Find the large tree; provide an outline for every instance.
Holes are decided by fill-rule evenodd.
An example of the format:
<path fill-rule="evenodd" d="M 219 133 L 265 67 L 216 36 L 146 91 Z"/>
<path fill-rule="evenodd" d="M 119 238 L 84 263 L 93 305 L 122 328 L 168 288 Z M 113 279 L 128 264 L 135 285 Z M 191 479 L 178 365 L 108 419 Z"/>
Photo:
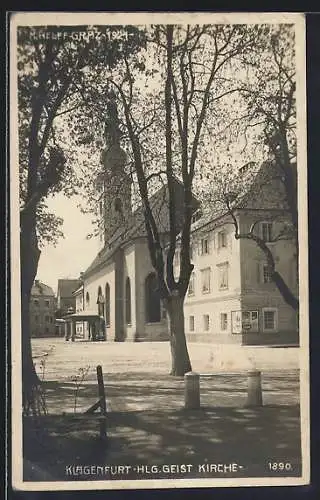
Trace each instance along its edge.
<path fill-rule="evenodd" d="M 67 115 L 80 110 L 84 113 L 86 105 L 85 94 L 88 67 L 99 79 L 101 68 L 113 68 L 121 56 L 124 45 L 128 52 L 138 50 L 142 42 L 139 30 L 133 27 L 110 27 L 107 37 L 105 27 L 71 27 L 17 27 L 18 106 L 19 122 L 19 164 L 20 186 L 20 249 L 21 275 L 23 407 L 25 413 L 38 413 L 44 410 L 40 384 L 33 364 L 29 322 L 29 306 L 31 290 L 37 271 L 40 254 L 40 244 L 45 241 L 53 242 L 60 234 L 61 219 L 57 218 L 46 210 L 46 196 L 60 192 L 71 197 L 79 186 L 77 173 L 70 149 L 78 132 L 74 129 L 66 133 L 62 118 Z"/>
<path fill-rule="evenodd" d="M 242 112 L 239 116 L 237 123 L 241 120 L 238 131 L 250 136 L 254 132 L 254 142 L 260 146 L 264 145 L 267 159 L 257 171 L 257 163 L 247 164 L 245 176 L 240 171 L 236 172 L 228 165 L 221 165 L 214 174 L 215 191 L 212 197 L 213 204 L 219 202 L 229 215 L 234 226 L 236 239 L 248 239 L 254 242 L 265 256 L 269 274 L 286 303 L 296 311 L 300 307 L 296 289 L 290 286 L 277 268 L 273 243 L 285 240 L 292 243 L 294 249 L 296 282 L 298 282 L 298 222 L 297 189 L 296 136 L 296 73 L 294 51 L 295 39 L 293 25 L 280 25 L 270 29 L 265 36 L 261 37 L 260 42 L 247 57 L 247 64 L 250 69 L 249 78 L 241 84 L 240 94 L 245 101 Z M 265 240 L 257 229 L 261 221 L 266 219 L 265 212 L 257 212 L 249 229 L 242 231 L 239 222 L 239 208 L 244 200 L 256 195 L 260 191 L 260 199 L 266 191 L 266 204 L 271 206 L 272 194 L 277 193 L 278 207 L 269 211 L 268 220 L 277 227 L 269 241 Z"/>
<path fill-rule="evenodd" d="M 125 138 L 132 161 L 132 172 L 137 183 L 143 210 L 151 261 L 157 275 L 160 293 L 169 316 L 172 360 L 171 374 L 181 376 L 191 369 L 185 334 L 183 305 L 193 267 L 190 258 L 190 233 L 193 210 L 194 181 L 206 160 L 213 151 L 208 141 L 208 127 L 213 127 L 219 104 L 229 95 L 238 91 L 233 78 L 228 78 L 232 72 L 243 68 L 242 56 L 250 51 L 261 31 L 261 26 L 195 25 L 190 26 L 176 25 L 157 25 L 148 28 L 148 44 L 143 61 L 133 63 L 125 56 L 122 71 L 117 71 L 105 81 L 115 93 L 120 105 L 123 124 L 127 133 Z M 168 192 L 169 228 L 167 240 L 161 237 L 161 229 L 152 208 L 151 197 L 155 179 L 166 183 Z M 181 182 L 183 189 L 182 221 L 178 225 L 176 215 L 177 209 L 175 192 L 176 178 Z M 173 262 L 178 240 L 180 249 L 180 270 L 178 278 L 174 276 Z M 143 75 L 136 76 L 136 67 L 143 71 Z"/>

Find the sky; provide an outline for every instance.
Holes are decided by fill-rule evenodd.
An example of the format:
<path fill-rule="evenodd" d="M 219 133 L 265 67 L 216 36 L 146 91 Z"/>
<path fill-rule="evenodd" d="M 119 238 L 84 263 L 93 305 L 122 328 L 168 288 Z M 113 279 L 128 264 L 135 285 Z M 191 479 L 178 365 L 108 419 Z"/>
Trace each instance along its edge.
<path fill-rule="evenodd" d="M 65 235 L 65 239 L 60 239 L 55 247 L 52 245 L 46 245 L 42 250 L 38 268 L 37 279 L 52 287 L 56 294 L 57 288 L 57 283 L 59 278 L 78 278 L 81 272 L 86 270 L 98 252 L 98 239 L 94 238 L 87 240 L 86 235 L 92 231 L 91 218 L 91 214 L 83 214 L 77 206 L 80 199 L 76 197 L 68 198 L 60 194 L 48 201 L 48 206 L 50 211 L 63 218 L 64 222 L 62 229 Z"/>

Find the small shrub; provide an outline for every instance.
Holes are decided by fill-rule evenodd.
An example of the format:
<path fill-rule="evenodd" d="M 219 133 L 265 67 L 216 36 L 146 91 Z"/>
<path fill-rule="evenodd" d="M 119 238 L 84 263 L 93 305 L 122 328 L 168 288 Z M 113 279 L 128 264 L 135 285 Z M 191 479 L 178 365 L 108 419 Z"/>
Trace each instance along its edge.
<path fill-rule="evenodd" d="M 74 382 L 75 386 L 74 399 L 74 413 L 76 413 L 77 407 L 77 403 L 79 392 L 81 385 L 85 379 L 91 367 L 88 365 L 84 367 L 81 367 L 78 369 L 77 374 L 72 377 L 71 376 L 71 381 Z"/>

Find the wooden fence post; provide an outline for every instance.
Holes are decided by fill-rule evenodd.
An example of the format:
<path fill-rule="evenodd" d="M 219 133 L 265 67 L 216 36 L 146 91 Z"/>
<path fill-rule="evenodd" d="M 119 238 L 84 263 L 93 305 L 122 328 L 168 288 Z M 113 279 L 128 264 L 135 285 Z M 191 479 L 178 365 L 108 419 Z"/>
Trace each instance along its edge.
<path fill-rule="evenodd" d="M 104 385 L 102 369 L 101 365 L 98 365 L 96 369 L 97 371 L 98 391 L 99 395 L 100 407 L 101 416 L 100 421 L 100 436 L 102 439 L 106 439 L 107 435 L 106 430 L 106 402 Z"/>

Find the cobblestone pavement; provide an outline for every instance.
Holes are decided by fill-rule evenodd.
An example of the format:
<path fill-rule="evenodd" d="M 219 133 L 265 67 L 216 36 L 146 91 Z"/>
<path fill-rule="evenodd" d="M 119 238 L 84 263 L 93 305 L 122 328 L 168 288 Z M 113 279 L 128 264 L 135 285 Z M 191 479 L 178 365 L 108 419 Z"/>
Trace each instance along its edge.
<path fill-rule="evenodd" d="M 118 343 L 110 342 L 66 342 L 62 339 L 32 339 L 34 357 L 38 356 L 53 349 L 46 362 L 46 379 L 60 379 L 74 375 L 79 368 L 88 365 L 94 367 L 100 363 L 108 373 L 115 372 L 135 372 L 148 371 L 166 375 L 170 370 L 170 347 L 168 342 Z M 284 348 L 280 347 L 258 347 L 231 345 L 220 345 L 204 343 L 189 343 L 188 347 L 193 370 L 200 372 L 236 372 L 256 368 L 262 370 L 290 370 L 299 368 L 299 361 L 300 349 L 293 347 Z"/>
<path fill-rule="evenodd" d="M 97 400 L 96 365 L 102 364 L 108 408 L 113 411 L 127 411 L 163 409 L 178 409 L 183 406 L 184 396 L 184 382 L 182 378 L 169 377 L 170 356 L 168 343 L 106 343 L 64 342 L 61 338 L 54 342 L 38 339 L 33 342 L 35 356 L 40 356 L 46 351 L 50 353 L 43 358 L 34 357 L 39 376 L 44 379 L 49 410 L 54 413 L 73 412 L 75 405 L 78 412 L 83 411 Z M 246 404 L 247 370 L 254 367 L 262 371 L 263 401 L 265 405 L 290 405 L 299 403 L 299 391 L 298 348 L 255 348 L 230 346 L 230 350 L 206 344 L 189 344 L 189 350 L 194 370 L 205 375 L 200 377 L 201 397 L 201 405 L 205 407 L 240 407 Z M 80 370 L 88 365 L 88 372 L 82 382 Z M 40 359 L 45 359 L 44 365 L 40 363 Z"/>

